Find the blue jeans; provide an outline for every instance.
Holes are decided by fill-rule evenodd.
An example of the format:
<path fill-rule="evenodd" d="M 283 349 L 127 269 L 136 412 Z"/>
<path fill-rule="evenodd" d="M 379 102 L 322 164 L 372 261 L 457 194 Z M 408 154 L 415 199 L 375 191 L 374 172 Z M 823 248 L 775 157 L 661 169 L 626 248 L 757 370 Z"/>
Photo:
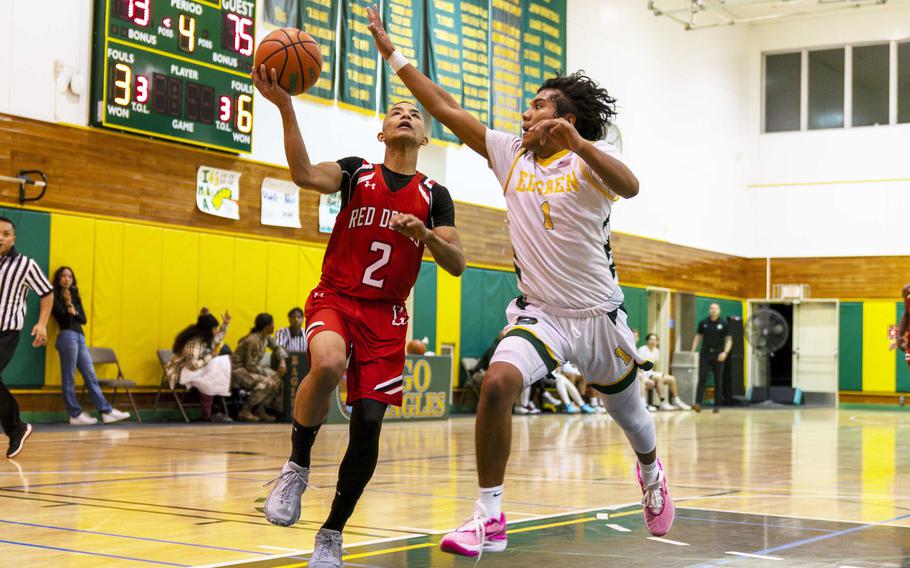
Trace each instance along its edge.
<path fill-rule="evenodd" d="M 61 388 L 65 405 L 70 417 L 77 417 L 82 411 L 75 390 L 75 372 L 77 368 L 82 376 L 94 406 L 102 413 L 107 413 L 111 411 L 112 407 L 102 394 L 86 343 L 84 335 L 70 330 L 63 330 L 58 336 L 55 345 L 60 357 L 62 378 Z"/>

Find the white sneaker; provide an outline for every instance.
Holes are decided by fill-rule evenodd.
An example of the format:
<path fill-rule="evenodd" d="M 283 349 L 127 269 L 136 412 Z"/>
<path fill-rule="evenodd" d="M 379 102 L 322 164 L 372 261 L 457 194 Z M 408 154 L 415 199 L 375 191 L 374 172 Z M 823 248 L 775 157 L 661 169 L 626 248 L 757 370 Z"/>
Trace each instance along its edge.
<path fill-rule="evenodd" d="M 657 412 L 657 407 L 654 406 L 649 404 L 647 407 L 648 412 L 654 413 Z"/>
<path fill-rule="evenodd" d="M 97 424 L 98 420 L 84 412 L 81 412 L 78 416 L 69 418 L 69 425 L 92 425 Z"/>
<path fill-rule="evenodd" d="M 669 402 L 665 400 L 660 403 L 660 404 L 658 408 L 663 411 L 672 411 L 676 410 L 676 407 L 669 403 Z"/>
<path fill-rule="evenodd" d="M 105 424 L 115 423 L 121 421 L 129 419 L 131 416 L 131 414 L 127 412 L 123 412 L 113 408 L 110 412 L 102 414 L 102 419 Z"/>
<path fill-rule="evenodd" d="M 517 414 L 524 415 L 528 414 L 528 409 L 522 406 L 515 404 L 517 405 L 513 405 L 513 414 Z"/>
<path fill-rule="evenodd" d="M 679 397 L 674 397 L 672 400 L 672 404 L 677 408 L 681 410 L 691 410 L 692 407 L 683 402 Z"/>

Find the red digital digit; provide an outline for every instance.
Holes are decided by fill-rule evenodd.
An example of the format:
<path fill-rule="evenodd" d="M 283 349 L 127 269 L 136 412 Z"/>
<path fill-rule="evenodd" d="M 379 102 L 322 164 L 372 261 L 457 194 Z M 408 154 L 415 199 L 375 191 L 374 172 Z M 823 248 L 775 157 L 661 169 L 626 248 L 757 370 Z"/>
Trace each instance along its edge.
<path fill-rule="evenodd" d="M 149 24 L 150 16 L 149 0 L 129 0 L 128 12 L 128 16 L 137 26 L 146 26 Z"/>
<path fill-rule="evenodd" d="M 220 103 L 219 110 L 219 120 L 223 122 L 230 122 L 232 114 L 232 98 L 228 96 L 221 96 L 219 99 Z"/>
<path fill-rule="evenodd" d="M 251 19 L 230 13 L 225 16 L 233 23 L 234 31 L 234 36 L 233 49 L 243 55 L 248 56 L 253 53 L 253 38 L 248 30 L 252 28 L 253 21 Z"/>
<path fill-rule="evenodd" d="M 143 75 L 136 75 L 136 101 L 139 103 L 143 103 L 147 102 L 149 95 L 149 81 L 147 77 Z"/>

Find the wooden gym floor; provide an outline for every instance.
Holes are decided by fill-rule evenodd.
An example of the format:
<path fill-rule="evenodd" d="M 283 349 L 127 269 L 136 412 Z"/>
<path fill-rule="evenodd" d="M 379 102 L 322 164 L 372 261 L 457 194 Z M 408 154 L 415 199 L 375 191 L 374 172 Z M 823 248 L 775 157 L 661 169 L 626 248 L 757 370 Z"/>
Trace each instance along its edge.
<path fill-rule="evenodd" d="M 505 507 L 510 523 L 510 548 L 504 553 L 483 555 L 482 566 L 619 566 L 823 566 L 864 568 L 910 566 L 910 413 L 868 410 L 788 409 L 728 410 L 719 414 L 656 413 L 660 449 L 678 507 L 676 524 L 665 539 L 649 539 L 640 515 L 640 492 L 632 477 L 633 457 L 620 430 L 605 416 L 515 416 L 513 449 L 506 486 Z M 18 460 L 0 462 L 0 566 L 197 566 L 304 567 L 315 533 L 327 513 L 348 433 L 343 426 L 325 426 L 315 446 L 311 489 L 305 494 L 302 521 L 290 529 L 270 526 L 258 511 L 267 490 L 262 485 L 276 474 L 290 450 L 287 425 L 125 425 L 114 427 L 38 427 Z M 469 516 L 476 491 L 472 417 L 433 422 L 385 424 L 381 460 L 376 473 L 345 533 L 346 566 L 369 567 L 473 566 L 473 560 L 441 554 L 435 546 L 441 534 Z"/>

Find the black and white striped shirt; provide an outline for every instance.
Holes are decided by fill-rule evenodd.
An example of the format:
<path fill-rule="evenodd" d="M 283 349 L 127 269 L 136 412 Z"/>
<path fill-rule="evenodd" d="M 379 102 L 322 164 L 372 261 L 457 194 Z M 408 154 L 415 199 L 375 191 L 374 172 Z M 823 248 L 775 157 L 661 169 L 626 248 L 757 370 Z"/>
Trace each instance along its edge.
<path fill-rule="evenodd" d="M 275 333 L 276 343 L 289 352 L 306 352 L 306 337 L 302 329 L 299 336 L 292 335 L 290 328 L 281 328 Z"/>
<path fill-rule="evenodd" d="M 19 253 L 13 247 L 8 254 L 0 258 L 0 332 L 21 330 L 24 324 L 26 309 L 26 300 L 29 288 L 35 291 L 39 296 L 44 297 L 52 292 L 52 288 L 45 275 L 35 261 Z"/>

